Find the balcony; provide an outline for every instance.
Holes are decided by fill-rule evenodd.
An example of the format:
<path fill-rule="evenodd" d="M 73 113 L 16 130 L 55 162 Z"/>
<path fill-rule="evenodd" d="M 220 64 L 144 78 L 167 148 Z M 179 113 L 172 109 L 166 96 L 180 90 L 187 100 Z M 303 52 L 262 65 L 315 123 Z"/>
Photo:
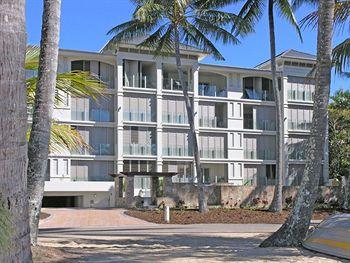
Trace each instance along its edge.
<path fill-rule="evenodd" d="M 246 99 L 256 100 L 267 101 L 274 101 L 274 98 L 272 86 L 272 82 L 270 79 L 258 77 L 247 77 L 243 79 L 243 98 Z"/>
<path fill-rule="evenodd" d="M 163 118 L 162 118 L 164 123 L 182 124 L 188 124 L 188 119 L 186 114 L 178 114 L 169 112 L 167 113 L 163 113 Z"/>
<path fill-rule="evenodd" d="M 315 93 L 307 90 L 288 90 L 288 100 L 295 101 L 312 102 L 313 102 L 314 94 Z"/>
<path fill-rule="evenodd" d="M 135 143 L 128 145 L 124 145 L 124 154 L 127 155 L 132 155 L 149 156 L 156 155 L 156 145 L 154 144 L 150 145 L 140 144 L 133 144 Z"/>
<path fill-rule="evenodd" d="M 163 155 L 166 156 L 176 156 L 180 157 L 193 156 L 193 154 L 192 149 L 188 147 L 178 146 L 166 146 L 168 147 L 163 147 Z"/>
<path fill-rule="evenodd" d="M 288 129 L 291 130 L 298 130 L 309 131 L 311 129 L 312 123 L 313 122 L 305 122 L 307 121 L 301 122 L 293 121 L 289 121 L 288 124 Z"/>
<path fill-rule="evenodd" d="M 198 90 L 199 96 L 219 97 L 227 97 L 227 89 L 222 87 L 218 87 L 214 85 L 212 85 L 200 83 L 198 87 Z"/>
<path fill-rule="evenodd" d="M 224 149 L 212 148 L 203 148 L 205 149 L 200 149 L 200 157 L 203 158 L 217 159 L 221 159 L 225 158 L 225 153 Z"/>
<path fill-rule="evenodd" d="M 275 160 L 276 158 L 275 151 L 269 150 L 251 150 L 248 149 L 244 150 L 244 157 L 245 159 L 254 160 Z"/>
<path fill-rule="evenodd" d="M 153 121 L 152 114 L 148 112 L 124 112 L 124 121 L 144 122 L 151 122 Z"/>
<path fill-rule="evenodd" d="M 199 125 L 200 127 L 215 128 L 226 128 L 226 122 L 224 118 L 214 117 L 215 118 L 203 117 L 199 119 Z"/>
<path fill-rule="evenodd" d="M 181 81 L 175 78 L 163 78 L 163 88 L 166 90 L 178 91 L 182 91 L 183 89 L 181 85 Z M 185 81 L 185 84 L 189 91 L 191 91 L 191 85 L 189 85 L 188 81 Z"/>
<path fill-rule="evenodd" d="M 114 155 L 114 148 L 112 144 L 104 143 L 100 143 L 102 144 L 96 144 L 92 145 L 88 148 L 84 148 L 73 150 L 71 152 L 72 155 L 97 155 L 101 156 L 110 155 Z"/>
<path fill-rule="evenodd" d="M 256 120 L 248 118 L 245 118 L 244 121 L 244 129 L 258 130 L 271 131 L 276 131 L 276 123 L 275 121 L 267 120 Z"/>
<path fill-rule="evenodd" d="M 156 87 L 156 83 L 152 78 L 151 76 L 142 74 L 128 74 L 130 75 L 125 74 L 124 77 L 124 85 L 125 87 L 142 88 L 155 89 Z"/>

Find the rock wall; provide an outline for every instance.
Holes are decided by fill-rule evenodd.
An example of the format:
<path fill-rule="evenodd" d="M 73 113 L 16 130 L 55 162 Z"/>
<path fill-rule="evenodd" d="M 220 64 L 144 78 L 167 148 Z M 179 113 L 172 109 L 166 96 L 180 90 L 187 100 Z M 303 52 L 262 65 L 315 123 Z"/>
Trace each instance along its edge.
<path fill-rule="evenodd" d="M 246 207 L 263 208 L 268 208 L 272 201 L 274 192 L 274 186 L 234 186 L 227 184 L 219 184 L 207 186 L 206 193 L 208 200 L 208 204 L 214 206 L 220 206 L 230 208 Z M 197 199 L 198 195 L 197 187 L 192 184 L 174 183 L 170 197 L 174 199 L 175 203 L 179 201 L 183 201 L 185 205 L 190 208 L 196 207 L 198 203 Z M 317 203 L 326 207 L 336 205 L 342 202 L 342 195 L 340 187 L 332 187 L 320 186 L 318 193 Z M 285 186 L 283 189 L 283 207 L 291 207 L 299 188 L 295 186 Z"/>

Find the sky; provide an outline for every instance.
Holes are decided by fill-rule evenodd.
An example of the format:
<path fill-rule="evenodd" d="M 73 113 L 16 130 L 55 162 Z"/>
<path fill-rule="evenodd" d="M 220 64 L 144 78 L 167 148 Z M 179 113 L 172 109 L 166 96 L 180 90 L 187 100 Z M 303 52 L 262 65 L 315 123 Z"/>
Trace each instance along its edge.
<path fill-rule="evenodd" d="M 106 34 L 112 27 L 129 20 L 134 9 L 134 7 L 129 0 L 62 0 L 60 43 L 60 48 L 89 51 L 99 51 L 102 47 L 111 37 Z M 205 58 L 202 62 L 225 65 L 229 65 L 241 67 L 253 67 L 270 57 L 268 23 L 267 14 L 264 15 L 257 26 L 255 32 L 242 39 L 240 44 L 234 46 L 217 43 L 218 48 L 225 58 L 225 61 L 216 61 L 211 57 Z M 275 23 L 276 31 L 276 43 L 277 53 L 290 49 L 316 54 L 316 31 L 312 29 L 302 29 L 303 42 L 301 42 L 296 33 L 295 29 L 276 14 L 276 19 Z M 28 43 L 39 45 L 40 41 L 41 25 L 43 5 L 43 0 L 26 0 L 26 19 Z M 331 93 L 338 89 L 350 89 L 350 80 L 338 77 L 333 75 L 331 86 Z M 298 21 L 313 10 L 311 7 L 303 6 L 295 13 Z M 334 35 L 333 45 L 337 44 L 347 37 L 338 33 Z M 239 11 L 239 5 L 225 7 L 226 10 L 235 13 Z"/>

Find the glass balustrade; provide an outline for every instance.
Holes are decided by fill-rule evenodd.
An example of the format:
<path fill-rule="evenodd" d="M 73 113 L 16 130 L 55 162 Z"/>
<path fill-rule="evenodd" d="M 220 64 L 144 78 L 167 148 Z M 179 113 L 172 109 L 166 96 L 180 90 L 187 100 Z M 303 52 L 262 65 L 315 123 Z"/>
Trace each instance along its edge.
<path fill-rule="evenodd" d="M 156 83 L 152 78 L 152 77 L 147 75 L 141 74 L 125 74 L 124 77 L 124 86 L 128 87 L 141 88 L 155 89 L 156 87 Z"/>
<path fill-rule="evenodd" d="M 124 121 L 129 121 L 146 122 L 152 122 L 152 114 L 148 112 L 124 112 Z"/>
<path fill-rule="evenodd" d="M 310 130 L 311 128 L 312 123 L 310 122 L 305 122 L 307 121 L 301 122 L 293 121 L 289 121 L 288 125 L 288 129 L 291 130 Z"/>
<path fill-rule="evenodd" d="M 247 149 L 245 150 L 244 151 L 244 158 L 247 159 L 253 159 L 270 160 L 275 160 L 276 158 L 275 151 L 267 150 L 251 150 Z"/>
<path fill-rule="evenodd" d="M 173 146 L 166 146 L 168 147 L 163 147 L 163 155 L 166 156 L 180 156 L 178 157 L 185 156 L 193 156 L 193 153 L 191 148 L 185 147 L 179 146 L 181 147 Z"/>
<path fill-rule="evenodd" d="M 200 157 L 203 158 L 207 158 L 220 159 L 225 158 L 225 151 L 223 149 L 207 148 L 202 148 L 204 149 L 200 149 Z"/>
<path fill-rule="evenodd" d="M 88 148 L 84 148 L 72 150 L 71 153 L 73 155 L 114 155 L 114 148 L 112 144 L 104 143 L 100 143 L 102 144 L 96 144 L 92 145 Z"/>
<path fill-rule="evenodd" d="M 203 117 L 199 119 L 199 126 L 201 127 L 218 128 L 224 128 L 226 127 L 226 123 L 224 119 L 224 118 L 217 117 L 211 118 L 207 117 Z"/>
<path fill-rule="evenodd" d="M 303 101 L 312 102 L 313 100 L 314 94 L 315 93 L 310 91 L 304 90 L 288 90 L 288 98 L 289 100 L 298 101 Z"/>
<path fill-rule="evenodd" d="M 180 80 L 172 78 L 163 78 L 163 88 L 166 90 L 181 91 L 183 90 L 181 84 Z M 189 91 L 193 91 L 192 90 L 190 83 L 187 82 L 189 81 L 185 81 L 185 85 L 187 86 Z"/>
<path fill-rule="evenodd" d="M 244 129 L 260 130 L 275 131 L 276 129 L 276 122 L 271 120 L 260 120 L 256 121 L 253 119 L 249 118 L 245 118 L 244 121 Z"/>
<path fill-rule="evenodd" d="M 260 100 L 265 101 L 274 101 L 274 96 L 272 92 L 265 90 L 259 92 L 253 89 L 247 89 L 247 87 L 244 91 L 244 99 Z"/>
<path fill-rule="evenodd" d="M 184 124 L 188 124 L 188 119 L 186 114 L 180 114 L 168 112 L 169 113 L 164 112 L 166 113 L 163 113 L 163 122 L 166 123 Z"/>
<path fill-rule="evenodd" d="M 306 153 L 305 149 L 304 149 L 300 147 L 290 147 L 289 150 L 289 154 L 288 152 L 289 158 L 289 159 L 294 160 L 305 160 L 306 158 Z"/>
<path fill-rule="evenodd" d="M 199 96 L 203 96 L 218 97 L 227 97 L 227 90 L 226 88 L 218 87 L 215 85 L 199 84 L 198 86 L 198 90 Z"/>
<path fill-rule="evenodd" d="M 141 156 L 148 155 L 156 155 L 156 145 L 154 144 L 132 144 L 128 145 L 124 145 L 124 154 L 127 155 L 143 155 Z"/>

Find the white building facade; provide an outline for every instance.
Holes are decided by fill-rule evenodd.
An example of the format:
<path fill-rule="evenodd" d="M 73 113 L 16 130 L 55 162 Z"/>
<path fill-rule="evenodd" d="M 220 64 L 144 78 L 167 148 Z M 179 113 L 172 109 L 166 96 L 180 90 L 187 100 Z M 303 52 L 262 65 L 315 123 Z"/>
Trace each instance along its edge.
<path fill-rule="evenodd" d="M 59 56 L 59 72 L 78 70 L 90 71 L 100 77 L 108 86 L 104 96 L 95 101 L 90 98 L 79 98 L 67 96 L 66 103 L 54 111 L 54 117 L 58 122 L 71 125 L 78 130 L 84 139 L 92 147 L 78 151 L 50 155 L 45 186 L 44 206 L 116 207 L 115 198 L 114 181 L 110 175 L 128 171 L 149 172 L 177 172 L 178 176 L 173 177 L 173 183 L 196 183 L 196 171 L 194 166 L 187 114 L 175 64 L 175 58 L 155 58 L 148 50 L 141 50 L 130 44 L 119 45 L 117 50 L 98 53 L 67 50 L 61 50 Z M 196 131 L 198 138 L 205 184 L 226 183 L 234 185 L 273 185 L 276 171 L 275 147 L 275 107 L 268 61 L 253 69 L 203 64 L 199 62 L 207 55 L 199 50 L 184 47 L 182 51 L 182 63 L 194 109 Z M 315 64 L 315 56 L 290 49 L 277 57 L 280 83 L 283 87 L 284 95 L 285 138 L 288 160 L 288 167 L 284 181 L 284 185 L 299 185 L 305 163 L 305 149 L 311 123 L 314 87 L 313 80 L 309 78 L 309 73 Z M 150 186 L 150 180 L 146 177 L 135 178 L 135 195 L 142 189 L 147 196 Z M 326 143 L 322 176 L 324 185 L 328 183 L 328 160 Z"/>

